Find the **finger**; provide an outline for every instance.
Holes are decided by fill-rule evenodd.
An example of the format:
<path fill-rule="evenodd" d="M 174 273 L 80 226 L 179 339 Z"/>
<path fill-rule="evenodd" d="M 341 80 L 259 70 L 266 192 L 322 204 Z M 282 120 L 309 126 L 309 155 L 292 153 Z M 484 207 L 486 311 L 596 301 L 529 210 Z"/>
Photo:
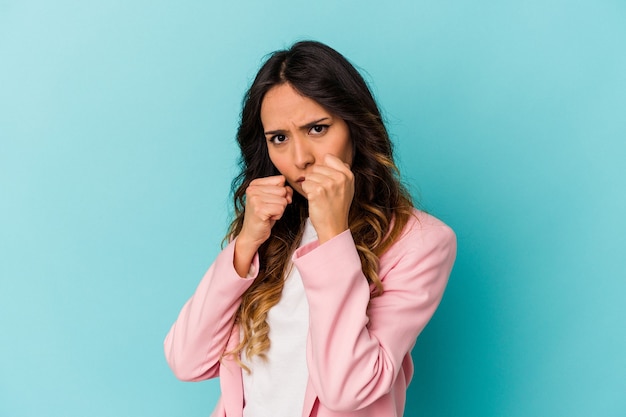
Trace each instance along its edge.
<path fill-rule="evenodd" d="M 326 176 L 325 175 L 309 174 L 306 179 L 306 180 L 302 182 L 302 189 L 309 201 L 313 196 L 326 194 L 332 188 L 333 181 Z"/>
<path fill-rule="evenodd" d="M 280 219 L 284 213 L 286 205 L 287 204 L 272 204 L 266 206 L 267 214 L 267 219 L 276 221 Z"/>
<path fill-rule="evenodd" d="M 306 177 L 304 182 L 309 181 L 321 183 L 325 183 L 329 181 L 336 184 L 345 183 L 350 182 L 353 177 L 352 171 L 346 169 L 342 171 L 337 169 L 325 166 L 315 166 Z"/>
<path fill-rule="evenodd" d="M 340 174 L 346 175 L 343 172 L 333 167 L 319 165 L 311 168 L 310 172 L 305 178 L 305 180 L 309 180 L 310 178 L 315 176 L 334 177 Z"/>
<path fill-rule="evenodd" d="M 269 185 L 280 186 L 284 185 L 285 181 L 285 177 L 282 175 L 275 175 L 277 176 L 262 177 L 254 179 L 250 184 L 251 185 L 255 184 L 256 185 Z"/>
<path fill-rule="evenodd" d="M 289 203 L 289 196 L 281 196 L 269 194 L 259 194 L 257 195 L 252 195 L 248 196 L 248 199 L 251 204 L 256 207 L 262 209 L 264 205 L 274 205 L 279 204 L 284 206 Z"/>
<path fill-rule="evenodd" d="M 326 154 L 324 157 L 324 164 L 327 166 L 338 170 L 344 172 L 347 170 L 350 170 L 350 165 L 346 163 L 339 158 L 334 155 L 330 154 Z"/>
<path fill-rule="evenodd" d="M 312 172 L 310 172 L 302 183 L 303 186 L 308 183 L 309 184 L 324 184 L 332 180 L 332 173 Z"/>
<path fill-rule="evenodd" d="M 251 184 L 246 191 L 247 195 L 258 195 L 267 194 L 279 196 L 286 197 L 288 193 L 286 186 L 268 185 L 255 185 Z"/>
<path fill-rule="evenodd" d="M 264 221 L 270 219 L 277 218 L 281 217 L 288 203 L 285 198 L 277 200 L 255 202 L 251 205 L 245 208 L 255 217 Z"/>

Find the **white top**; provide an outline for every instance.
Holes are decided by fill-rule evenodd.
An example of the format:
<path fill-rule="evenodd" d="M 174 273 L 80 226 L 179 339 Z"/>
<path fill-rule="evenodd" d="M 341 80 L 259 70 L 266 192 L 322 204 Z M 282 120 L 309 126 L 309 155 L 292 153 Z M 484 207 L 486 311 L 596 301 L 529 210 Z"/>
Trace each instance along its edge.
<path fill-rule="evenodd" d="M 306 348 L 309 319 L 309 308 L 303 284 L 298 269 L 292 266 L 284 285 L 280 301 L 269 310 L 267 320 L 269 328 L 270 347 L 266 353 L 267 362 L 257 356 L 248 359 L 243 351 L 241 360 L 251 371 L 250 375 L 242 369 L 245 406 L 243 410 L 243 417 L 291 417 L 301 415 L 308 378 L 308 371 L 306 361 Z M 317 239 L 317 235 L 309 219 L 307 219 L 300 247 Z"/>

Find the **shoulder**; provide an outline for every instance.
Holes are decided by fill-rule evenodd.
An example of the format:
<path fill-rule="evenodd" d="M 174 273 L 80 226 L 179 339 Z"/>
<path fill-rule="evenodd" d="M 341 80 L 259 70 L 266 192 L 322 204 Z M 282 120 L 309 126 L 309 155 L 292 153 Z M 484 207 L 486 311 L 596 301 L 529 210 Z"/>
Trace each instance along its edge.
<path fill-rule="evenodd" d="M 452 228 L 436 217 L 418 209 L 413 209 L 412 214 L 403 229 L 400 235 L 387 251 L 381 257 L 381 262 L 387 259 L 393 259 L 404 255 L 408 253 L 439 251 L 449 251 L 456 252 L 456 236 Z"/>
<path fill-rule="evenodd" d="M 423 211 L 417 209 L 413 209 L 413 212 L 399 237 L 394 244 L 404 241 L 420 240 L 427 236 L 444 240 L 456 240 L 456 236 L 452 228 L 439 219 Z"/>

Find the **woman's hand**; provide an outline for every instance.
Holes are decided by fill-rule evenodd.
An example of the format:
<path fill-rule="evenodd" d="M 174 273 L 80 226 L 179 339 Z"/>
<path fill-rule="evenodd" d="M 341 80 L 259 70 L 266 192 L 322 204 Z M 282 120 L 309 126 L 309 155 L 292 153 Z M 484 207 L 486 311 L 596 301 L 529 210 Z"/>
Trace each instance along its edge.
<path fill-rule="evenodd" d="M 243 277 L 247 276 L 253 258 L 258 249 L 269 237 L 273 226 L 282 216 L 287 205 L 292 202 L 293 190 L 290 186 L 285 185 L 285 176 L 280 175 L 256 179 L 251 182 L 246 191 L 246 201 L 243 225 L 235 244 L 235 254 L 234 265 L 238 274 Z"/>
<path fill-rule="evenodd" d="M 354 177 L 349 166 L 340 159 L 329 154 L 324 157 L 323 165 L 314 165 L 301 185 L 309 204 L 309 217 L 317 233 L 320 244 L 325 242 L 348 229 L 348 216 L 354 193 Z"/>

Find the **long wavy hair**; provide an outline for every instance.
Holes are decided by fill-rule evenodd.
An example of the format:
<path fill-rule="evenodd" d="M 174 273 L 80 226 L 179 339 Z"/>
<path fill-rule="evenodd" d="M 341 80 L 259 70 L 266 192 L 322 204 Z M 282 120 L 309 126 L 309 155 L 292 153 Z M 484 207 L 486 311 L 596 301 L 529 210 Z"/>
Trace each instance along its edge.
<path fill-rule="evenodd" d="M 349 227 L 359 254 L 363 272 L 372 289 L 371 298 L 380 295 L 384 289 L 378 274 L 378 259 L 399 236 L 412 213 L 413 204 L 410 195 L 400 181 L 398 170 L 394 162 L 392 144 L 375 100 L 362 76 L 340 53 L 322 43 L 311 41 L 303 41 L 294 44 L 290 49 L 275 52 L 265 61 L 244 98 L 237 139 L 241 152 L 240 173 L 232 182 L 235 215 L 226 238 L 233 238 L 241 232 L 245 211 L 245 192 L 253 179 L 280 174 L 269 158 L 260 112 L 265 94 L 273 87 L 287 83 L 304 96 L 314 100 L 332 114 L 344 120 L 348 126 L 353 150 L 351 169 L 354 175 L 355 191 L 349 214 Z M 240 364 L 239 355 L 243 350 L 248 358 L 257 355 L 263 357 L 270 345 L 267 312 L 280 300 L 284 282 L 290 267 L 290 256 L 299 244 L 308 212 L 307 200 L 295 191 L 292 203 L 288 205 L 282 217 L 274 224 L 270 237 L 259 248 L 260 269 L 254 282 L 243 295 L 236 316 L 242 335 L 240 344 L 231 352 Z"/>

